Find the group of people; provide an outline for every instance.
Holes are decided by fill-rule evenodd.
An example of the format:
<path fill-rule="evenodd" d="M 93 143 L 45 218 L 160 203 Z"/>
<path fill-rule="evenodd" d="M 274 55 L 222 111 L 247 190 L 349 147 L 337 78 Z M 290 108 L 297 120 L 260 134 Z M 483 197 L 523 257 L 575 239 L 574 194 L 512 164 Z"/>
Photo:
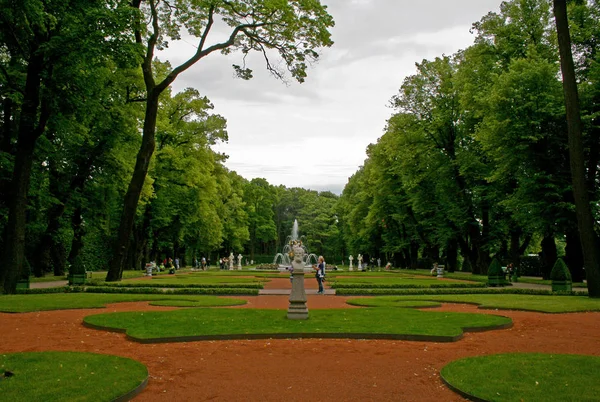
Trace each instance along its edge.
<path fill-rule="evenodd" d="M 199 268 L 204 271 L 205 270 L 210 267 L 210 260 L 203 256 L 199 262 L 197 258 L 194 258 L 193 264 L 193 268 Z"/>

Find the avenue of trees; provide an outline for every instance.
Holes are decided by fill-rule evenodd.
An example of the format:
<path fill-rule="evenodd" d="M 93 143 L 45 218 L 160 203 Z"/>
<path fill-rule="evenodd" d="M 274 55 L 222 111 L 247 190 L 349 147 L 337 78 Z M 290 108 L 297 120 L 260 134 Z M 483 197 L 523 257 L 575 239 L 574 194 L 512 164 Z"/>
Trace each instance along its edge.
<path fill-rule="evenodd" d="M 380 140 L 368 147 L 365 163 L 349 180 L 342 195 L 272 185 L 264 179 L 246 179 L 223 166 L 227 156 L 213 151 L 212 146 L 227 139 L 227 119 L 212 112 L 213 106 L 197 87 L 173 93 L 169 85 L 183 72 L 206 57 L 232 53 L 241 56 L 233 71 L 243 80 L 253 75 L 245 61 L 250 51 L 264 55 L 264 66 L 278 79 L 305 80 L 307 66 L 318 57 L 317 49 L 332 45 L 329 31 L 334 21 L 320 2 L 312 0 L 132 0 L 72 0 L 60 2 L 0 0 L 0 271 L 0 289 L 12 294 L 18 280 L 29 275 L 76 273 L 86 270 L 108 270 L 107 280 L 120 280 L 123 269 L 141 269 L 147 261 L 178 257 L 186 263 L 205 255 L 213 263 L 232 252 L 263 263 L 281 250 L 296 218 L 311 252 L 324 255 L 329 263 L 337 263 L 359 253 L 404 268 L 428 267 L 436 260 L 449 269 L 485 273 L 493 256 L 520 267 L 524 254 L 538 253 L 541 273 L 546 279 L 557 257 L 563 254 L 575 282 L 587 278 L 591 296 L 600 297 L 598 262 L 598 219 L 600 144 L 600 0 L 511 0 L 473 25 L 475 44 L 464 50 L 417 63 L 415 74 L 406 78 L 389 103 L 394 111 Z M 156 58 L 155 53 L 183 35 L 196 39 L 197 51 L 176 67 Z M 222 42 L 210 41 L 217 24 L 220 33 L 227 32 Z"/>
<path fill-rule="evenodd" d="M 417 73 L 406 78 L 390 103 L 396 112 L 389 120 L 384 135 L 369 147 L 366 163 L 349 181 L 340 200 L 340 214 L 343 218 L 343 231 L 350 250 L 384 251 L 399 266 L 416 267 L 420 259 L 444 262 L 448 269 L 486 273 L 492 256 L 519 266 L 521 257 L 533 242 L 540 244 L 541 272 L 547 278 L 557 257 L 559 244 L 563 246 L 566 260 L 574 280 L 583 280 L 598 275 L 597 249 L 600 145 L 599 107 L 600 103 L 600 1 L 570 2 L 568 10 L 571 41 L 569 46 L 566 1 L 514 0 L 502 3 L 500 13 L 490 13 L 472 26 L 476 42 L 466 50 L 417 63 Z M 581 144 L 578 153 L 570 138 L 573 118 L 580 115 Z M 574 62 L 573 84 L 569 90 L 565 69 L 561 75 L 561 57 Z M 578 101 L 581 110 L 566 116 L 565 94 Z M 582 252 L 581 221 L 588 225 L 587 259 Z M 576 206 L 573 183 L 577 183 L 586 200 Z M 563 41 L 560 52 L 556 26 L 564 16 Z M 589 293 L 600 298 L 600 282 L 588 283 Z M 578 180 L 570 172 L 577 163 L 581 166 Z M 578 219 L 581 207 L 589 211 L 587 217 Z"/>
<path fill-rule="evenodd" d="M 169 85 L 183 72 L 206 57 L 220 54 L 239 54 L 240 63 L 232 67 L 242 80 L 253 77 L 245 56 L 254 51 L 264 56 L 264 66 L 278 79 L 293 78 L 302 83 L 310 63 L 318 58 L 318 48 L 331 46 L 330 31 L 334 21 L 318 0 L 132 0 L 71 0 L 52 2 L 37 0 L 0 0 L 0 219 L 1 243 L 0 283 L 5 292 L 14 293 L 17 281 L 32 271 L 38 276 L 48 271 L 63 274 L 68 262 L 72 273 L 89 267 L 108 268 L 107 280 L 120 280 L 124 266 L 133 267 L 148 256 L 147 249 L 164 252 L 167 242 L 175 253 L 184 247 L 205 252 L 219 249 L 221 245 L 240 246 L 252 238 L 246 220 L 256 219 L 256 235 L 265 242 L 273 241 L 272 232 L 261 232 L 260 212 L 246 211 L 244 195 L 248 183 L 223 167 L 224 156 L 211 151 L 211 145 L 227 139 L 225 118 L 211 114 L 212 103 L 193 88 L 173 95 Z M 176 67 L 156 59 L 155 52 L 183 36 L 197 38 L 197 51 Z M 225 30 L 229 32 L 222 41 L 216 40 Z"/>

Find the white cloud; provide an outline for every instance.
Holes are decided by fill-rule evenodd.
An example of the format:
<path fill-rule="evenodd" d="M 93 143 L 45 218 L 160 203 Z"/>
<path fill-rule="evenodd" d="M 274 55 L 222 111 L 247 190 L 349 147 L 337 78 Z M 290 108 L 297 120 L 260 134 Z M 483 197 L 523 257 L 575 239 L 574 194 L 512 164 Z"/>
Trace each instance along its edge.
<path fill-rule="evenodd" d="M 387 107 L 389 99 L 396 93 L 405 77 L 415 73 L 415 62 L 451 54 L 471 44 L 474 38 L 469 32 L 470 25 L 490 11 L 498 9 L 501 0 L 457 0 L 450 2 L 435 0 L 410 1 L 406 0 L 323 0 L 337 23 L 332 33 L 336 43 L 332 48 L 322 50 L 321 60 L 309 70 L 306 82 L 301 85 L 294 82 L 286 86 L 272 77 L 264 70 L 264 62 L 258 54 L 248 60 L 254 71 L 254 79 L 247 81 L 233 78 L 232 64 L 240 61 L 240 55 L 212 55 L 180 76 L 173 85 L 176 91 L 192 85 L 212 100 L 216 112 L 228 119 L 229 143 L 218 146 L 218 150 L 231 156 L 225 165 L 247 178 L 263 177 L 273 184 L 340 192 L 347 180 L 364 163 L 366 146 L 380 137 L 392 110 Z M 175 64 L 184 60 L 195 50 L 190 38 L 171 46 L 161 57 L 167 57 Z"/>

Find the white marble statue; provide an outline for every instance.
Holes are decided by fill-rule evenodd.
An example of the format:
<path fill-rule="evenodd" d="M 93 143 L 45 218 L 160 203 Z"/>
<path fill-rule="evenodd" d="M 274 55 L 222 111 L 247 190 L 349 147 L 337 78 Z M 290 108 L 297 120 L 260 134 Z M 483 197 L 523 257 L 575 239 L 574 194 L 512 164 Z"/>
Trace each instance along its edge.
<path fill-rule="evenodd" d="M 358 270 L 361 271 L 362 269 L 362 262 L 363 258 L 361 254 L 358 254 L 358 258 L 357 256 L 358 262 Z"/>
<path fill-rule="evenodd" d="M 234 258 L 234 255 L 232 251 L 229 256 L 229 270 L 233 270 L 234 260 L 235 256 Z"/>
<path fill-rule="evenodd" d="M 353 271 L 353 262 L 354 258 L 351 254 L 349 257 L 349 271 Z"/>
<path fill-rule="evenodd" d="M 241 270 L 242 268 L 242 257 L 244 257 L 240 254 L 238 254 L 238 270 Z"/>
<path fill-rule="evenodd" d="M 378 268 L 382 267 L 381 266 L 381 259 L 379 258 L 378 257 L 377 262 Z"/>

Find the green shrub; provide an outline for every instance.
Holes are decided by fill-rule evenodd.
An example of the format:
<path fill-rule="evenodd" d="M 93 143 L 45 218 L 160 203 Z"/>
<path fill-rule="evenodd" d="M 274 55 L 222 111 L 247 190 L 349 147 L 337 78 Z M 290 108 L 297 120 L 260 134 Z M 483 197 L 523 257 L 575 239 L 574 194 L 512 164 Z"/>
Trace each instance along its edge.
<path fill-rule="evenodd" d="M 550 279 L 553 281 L 572 281 L 571 275 L 569 270 L 567 266 L 561 258 L 558 258 L 550 274 Z"/>
<path fill-rule="evenodd" d="M 505 275 L 499 262 L 495 257 L 491 263 L 488 269 L 488 284 L 491 286 L 505 286 L 506 284 Z"/>

